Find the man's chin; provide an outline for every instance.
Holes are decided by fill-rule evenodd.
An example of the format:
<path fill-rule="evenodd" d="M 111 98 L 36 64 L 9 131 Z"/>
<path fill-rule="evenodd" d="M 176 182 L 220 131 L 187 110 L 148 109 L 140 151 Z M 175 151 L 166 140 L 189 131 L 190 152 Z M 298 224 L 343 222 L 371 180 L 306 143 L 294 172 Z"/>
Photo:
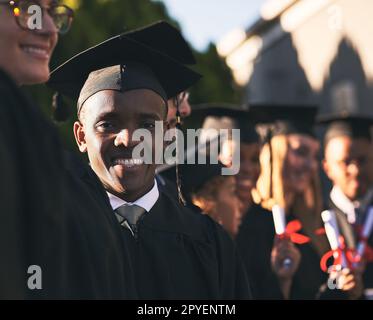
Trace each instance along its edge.
<path fill-rule="evenodd" d="M 350 199 L 350 200 L 354 201 L 364 196 L 367 191 L 367 189 L 365 185 L 357 182 L 353 182 L 355 183 L 352 183 L 346 193 L 346 194 Z"/>

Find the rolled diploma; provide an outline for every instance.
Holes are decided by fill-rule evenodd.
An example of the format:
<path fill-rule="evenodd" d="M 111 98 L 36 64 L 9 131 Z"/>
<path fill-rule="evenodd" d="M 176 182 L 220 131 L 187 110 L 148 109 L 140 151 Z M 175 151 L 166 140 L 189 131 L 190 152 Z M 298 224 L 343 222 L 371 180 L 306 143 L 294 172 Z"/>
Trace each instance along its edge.
<path fill-rule="evenodd" d="M 326 234 L 330 245 L 332 250 L 338 250 L 340 246 L 339 237 L 340 235 L 334 211 L 330 210 L 326 210 L 321 213 L 321 216 L 324 223 Z M 343 252 L 342 253 L 342 258 L 341 256 L 342 266 L 343 268 L 347 267 L 346 257 L 345 256 Z"/>
<path fill-rule="evenodd" d="M 282 208 L 278 205 L 274 205 L 272 208 L 272 213 L 274 222 L 275 230 L 275 231 L 277 235 L 281 235 L 285 233 L 286 227 L 286 223 L 285 212 L 283 208 Z M 285 258 L 283 262 L 284 267 L 288 268 L 292 265 L 292 260 L 289 258 Z"/>
<path fill-rule="evenodd" d="M 365 221 L 363 229 L 362 234 L 363 239 L 368 239 L 370 235 L 373 225 L 373 206 L 371 206 L 368 211 L 366 221 Z M 357 251 L 359 255 L 359 256 L 363 256 L 365 249 L 366 244 L 364 240 L 360 241 L 357 247 Z"/>
<path fill-rule="evenodd" d="M 282 208 L 278 205 L 274 205 L 272 208 L 272 213 L 274 222 L 275 230 L 275 231 L 277 235 L 281 235 L 285 233 L 286 224 L 285 215 L 284 209 Z"/>

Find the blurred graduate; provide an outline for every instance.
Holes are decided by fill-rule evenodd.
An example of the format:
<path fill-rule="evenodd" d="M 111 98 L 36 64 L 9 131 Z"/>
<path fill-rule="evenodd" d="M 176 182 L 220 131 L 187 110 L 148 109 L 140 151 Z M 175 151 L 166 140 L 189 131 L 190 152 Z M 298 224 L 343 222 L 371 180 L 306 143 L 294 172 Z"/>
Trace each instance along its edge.
<path fill-rule="evenodd" d="M 365 235 L 363 233 L 364 227 L 369 222 L 368 215 L 373 215 L 373 198 L 372 169 L 373 165 L 371 128 L 373 123 L 373 117 L 346 113 L 321 116 L 319 122 L 327 127 L 324 139 L 324 154 L 323 167 L 325 172 L 334 185 L 329 196 L 329 207 L 335 214 L 340 232 L 344 241 L 345 250 L 356 251 L 360 242 L 368 241 L 358 266 L 355 268 L 352 260 L 346 267 L 350 268 L 360 283 L 362 278 L 365 293 L 363 297 L 372 299 L 373 277 L 373 235 L 371 231 Z"/>
<path fill-rule="evenodd" d="M 260 157 L 261 172 L 255 188 L 252 192 L 255 203 L 246 215 L 237 238 L 237 244 L 246 264 L 253 291 L 254 298 L 263 299 L 314 299 L 326 278 L 319 266 L 320 257 L 329 249 L 325 236 L 316 235 L 316 230 L 322 226 L 320 214 L 322 210 L 322 203 L 317 169 L 319 144 L 313 133 L 313 125 L 317 109 L 313 107 L 301 106 L 261 105 L 252 105 L 249 110 L 250 116 L 259 125 L 258 129 L 263 141 Z M 286 229 L 287 237 L 276 236 L 272 210 L 275 205 L 280 206 L 285 213 Z"/>

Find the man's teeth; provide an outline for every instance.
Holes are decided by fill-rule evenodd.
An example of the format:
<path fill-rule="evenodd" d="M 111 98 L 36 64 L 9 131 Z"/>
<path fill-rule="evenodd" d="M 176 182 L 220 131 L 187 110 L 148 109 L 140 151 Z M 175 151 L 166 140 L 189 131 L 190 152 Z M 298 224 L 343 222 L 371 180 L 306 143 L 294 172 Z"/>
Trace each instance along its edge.
<path fill-rule="evenodd" d="M 141 165 L 143 164 L 143 160 L 141 159 L 116 159 L 114 162 L 115 165 L 123 165 L 129 167 L 131 167 L 137 165 Z"/>

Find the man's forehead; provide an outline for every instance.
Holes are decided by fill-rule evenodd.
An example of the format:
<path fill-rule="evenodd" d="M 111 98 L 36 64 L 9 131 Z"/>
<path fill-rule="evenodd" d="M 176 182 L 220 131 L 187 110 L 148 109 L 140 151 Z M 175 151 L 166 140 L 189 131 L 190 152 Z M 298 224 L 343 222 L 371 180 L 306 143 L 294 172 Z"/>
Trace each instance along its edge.
<path fill-rule="evenodd" d="M 104 90 L 106 91 L 101 91 L 89 98 L 86 102 L 86 108 L 88 105 L 88 112 L 96 117 L 111 116 L 111 117 L 127 115 L 131 114 L 144 117 L 147 116 L 155 118 L 160 118 L 163 113 L 164 102 L 160 96 L 159 99 L 152 97 L 147 97 L 140 93 L 132 92 L 118 92 L 110 90 Z"/>
<path fill-rule="evenodd" d="M 123 92 L 112 90 L 103 90 L 90 97 L 84 104 L 90 106 L 90 109 L 95 109 L 97 113 L 106 113 L 112 111 L 118 111 L 128 109 L 137 109 L 143 113 L 150 113 L 148 114 L 156 113 L 160 110 L 162 110 L 165 104 L 162 98 L 155 93 L 152 92 L 149 94 L 148 90 L 135 90 L 131 91 Z"/>
<path fill-rule="evenodd" d="M 368 154 L 370 149 L 371 144 L 368 139 L 360 138 L 352 138 L 348 136 L 342 136 L 340 137 L 335 137 L 329 141 L 326 147 L 327 151 L 329 150 L 328 154 L 333 157 L 339 158 L 340 157 L 346 157 L 360 155 Z"/>

